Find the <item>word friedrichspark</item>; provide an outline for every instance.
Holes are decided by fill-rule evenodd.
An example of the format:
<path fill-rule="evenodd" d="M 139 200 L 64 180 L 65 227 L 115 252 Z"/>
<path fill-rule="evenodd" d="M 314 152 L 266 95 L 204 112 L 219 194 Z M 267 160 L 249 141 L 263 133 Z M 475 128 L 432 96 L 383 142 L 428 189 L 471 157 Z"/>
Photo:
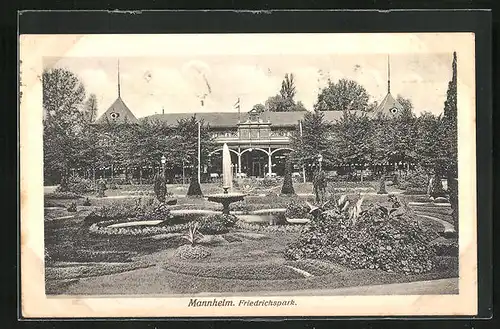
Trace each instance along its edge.
<path fill-rule="evenodd" d="M 298 304 L 293 300 L 240 300 L 236 303 L 235 301 L 223 299 L 201 299 L 191 298 L 189 302 L 188 307 L 232 307 L 236 306 L 243 307 L 259 307 L 257 306 L 266 307 L 273 307 L 290 306 L 294 306 Z"/>

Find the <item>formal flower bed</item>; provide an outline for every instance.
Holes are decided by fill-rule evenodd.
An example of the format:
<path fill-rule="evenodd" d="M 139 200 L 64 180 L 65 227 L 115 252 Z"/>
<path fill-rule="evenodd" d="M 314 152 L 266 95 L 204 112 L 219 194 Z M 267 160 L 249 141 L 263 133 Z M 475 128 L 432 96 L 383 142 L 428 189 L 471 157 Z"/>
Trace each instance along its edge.
<path fill-rule="evenodd" d="M 300 279 L 304 278 L 301 274 L 281 264 L 276 264 L 254 263 L 249 264 L 241 263 L 239 264 L 229 263 L 220 264 L 204 262 L 205 263 L 185 262 L 174 260 L 169 260 L 165 267 L 168 270 L 172 272 L 200 277 L 216 278 L 240 280 L 275 280 L 296 279 Z"/>
<path fill-rule="evenodd" d="M 379 269 L 384 271 L 408 274 L 416 274 L 429 272 L 433 270 L 435 266 L 434 258 L 437 252 L 428 243 L 436 237 L 435 233 L 422 230 L 407 207 L 403 205 L 396 198 L 391 197 L 390 205 L 372 205 L 369 210 L 361 211 L 357 208 L 333 209 L 326 211 L 305 230 L 298 241 L 290 246 L 285 252 L 285 256 L 290 260 L 309 259 L 325 259 L 352 269 Z M 358 215 L 352 215 L 357 211 Z"/>
<path fill-rule="evenodd" d="M 82 195 L 78 194 L 74 192 L 68 192 L 70 191 L 63 192 L 59 192 L 55 191 L 57 192 L 48 193 L 44 195 L 44 197 L 46 200 L 57 199 L 77 199 L 82 198 Z"/>
<path fill-rule="evenodd" d="M 118 202 L 114 202 L 108 205 L 104 205 L 90 213 L 85 219 L 85 221 L 90 223 L 102 221 L 116 220 L 117 221 L 130 221 L 153 220 L 167 220 L 172 218 L 170 210 L 166 204 L 158 202 L 155 198 L 138 198 L 137 199 Z"/>
<path fill-rule="evenodd" d="M 285 214 L 284 214 L 286 218 L 295 219 L 312 218 L 312 217 L 309 213 L 310 209 L 304 201 L 299 201 L 297 202 L 291 202 L 287 205 L 286 209 Z"/>
<path fill-rule="evenodd" d="M 161 226 L 157 225 L 153 226 L 146 226 L 138 227 L 134 226 L 126 227 L 109 227 L 109 225 L 116 224 L 116 221 L 103 221 L 101 222 L 93 223 L 89 229 L 91 233 L 103 235 L 120 235 L 143 236 L 149 236 L 170 233 L 174 233 L 181 232 L 187 229 L 189 224 L 188 223 L 172 225 L 173 226 Z"/>
<path fill-rule="evenodd" d="M 241 229 L 259 232 L 268 233 L 293 233 L 300 232 L 306 226 L 299 224 L 273 225 L 265 225 L 259 224 L 249 223 L 242 221 L 238 221 L 235 223 L 235 227 Z"/>
<path fill-rule="evenodd" d="M 205 234 L 223 234 L 229 232 L 229 228 L 234 226 L 237 220 L 236 216 L 229 214 L 213 214 L 215 215 L 204 216 L 199 222 L 200 224 L 199 229 L 200 233 Z"/>
<path fill-rule="evenodd" d="M 206 248 L 198 245 L 193 246 L 188 244 L 186 244 L 177 248 L 174 254 L 174 257 L 185 260 L 193 260 L 202 259 L 207 257 L 210 255 L 210 251 Z"/>

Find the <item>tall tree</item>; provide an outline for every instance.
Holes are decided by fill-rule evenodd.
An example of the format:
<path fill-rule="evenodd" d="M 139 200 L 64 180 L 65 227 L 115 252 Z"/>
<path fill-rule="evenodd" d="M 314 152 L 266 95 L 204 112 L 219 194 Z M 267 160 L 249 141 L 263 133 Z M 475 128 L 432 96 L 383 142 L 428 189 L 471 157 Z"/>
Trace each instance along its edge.
<path fill-rule="evenodd" d="M 331 136 L 330 123 L 325 120 L 324 113 L 319 111 L 305 112 L 302 122 L 302 135 L 300 132 L 299 126 L 298 128 L 291 138 L 291 147 L 295 150 L 292 154 L 293 160 L 295 160 L 306 167 L 309 176 L 312 175 L 313 167 L 317 165 L 319 153 L 323 156 L 323 162 L 325 165 L 329 165 L 332 159 L 329 154 L 331 141 Z"/>
<path fill-rule="evenodd" d="M 257 103 L 259 104 L 255 104 L 252 109 L 260 113 L 264 112 L 266 109 L 266 108 L 263 104 Z"/>
<path fill-rule="evenodd" d="M 69 169 L 77 167 L 81 159 L 79 152 L 81 149 L 81 140 L 80 138 L 84 128 L 84 123 L 81 110 L 82 104 L 85 98 L 85 89 L 83 84 L 75 74 L 65 69 L 59 68 L 44 70 L 42 78 L 44 121 L 44 165 L 45 177 L 52 176 L 60 177 L 66 175 Z"/>
<path fill-rule="evenodd" d="M 280 96 L 284 99 L 289 99 L 293 100 L 296 94 L 296 89 L 295 85 L 294 76 L 293 74 L 285 74 L 285 77 L 282 83 L 280 91 Z"/>
<path fill-rule="evenodd" d="M 397 96 L 396 100 L 402 105 L 404 110 L 411 113 L 413 112 L 413 105 L 411 100 L 400 95 L 397 95 Z"/>
<path fill-rule="evenodd" d="M 326 111 L 342 111 L 349 110 L 368 111 L 368 106 L 369 96 L 365 88 L 353 80 L 345 79 L 341 79 L 336 83 L 328 79 L 328 85 L 319 92 L 316 104 L 314 106 L 315 110 Z"/>
<path fill-rule="evenodd" d="M 300 100 L 297 104 L 294 99 L 296 93 L 296 89 L 295 82 L 293 74 L 285 74 L 285 78 L 282 82 L 281 88 L 278 94 L 270 97 L 266 100 L 265 105 L 266 110 L 273 112 L 284 112 L 299 111 L 303 111 L 306 109 Z"/>
<path fill-rule="evenodd" d="M 84 118 L 86 122 L 91 123 L 95 122 L 95 121 L 97 117 L 98 107 L 96 94 L 91 93 L 85 103 L 84 109 L 83 110 Z"/>
<path fill-rule="evenodd" d="M 452 78 L 448 85 L 447 96 L 444 106 L 444 120 L 446 155 L 449 161 L 447 162 L 446 175 L 451 204 L 453 211 L 453 216 L 456 230 L 458 231 L 458 142 L 457 119 L 457 57 L 456 52 L 453 53 L 452 68 Z"/>
<path fill-rule="evenodd" d="M 345 111 L 340 119 L 332 126 L 333 136 L 332 143 L 330 144 L 331 152 L 338 165 L 363 165 L 372 163 L 373 157 L 373 143 L 374 139 L 372 121 L 365 115 L 359 115 Z"/>

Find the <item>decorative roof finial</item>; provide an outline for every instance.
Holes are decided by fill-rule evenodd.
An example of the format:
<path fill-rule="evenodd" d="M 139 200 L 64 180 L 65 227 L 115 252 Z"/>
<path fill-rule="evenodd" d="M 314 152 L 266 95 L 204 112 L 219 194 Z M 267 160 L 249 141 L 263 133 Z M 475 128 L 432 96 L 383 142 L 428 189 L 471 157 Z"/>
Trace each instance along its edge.
<path fill-rule="evenodd" d="M 390 93 L 390 59 L 388 54 L 388 93 Z"/>
<path fill-rule="evenodd" d="M 119 61 L 118 59 L 117 72 L 117 82 L 118 94 L 118 98 L 122 97 L 120 95 L 120 72 L 119 65 Z"/>

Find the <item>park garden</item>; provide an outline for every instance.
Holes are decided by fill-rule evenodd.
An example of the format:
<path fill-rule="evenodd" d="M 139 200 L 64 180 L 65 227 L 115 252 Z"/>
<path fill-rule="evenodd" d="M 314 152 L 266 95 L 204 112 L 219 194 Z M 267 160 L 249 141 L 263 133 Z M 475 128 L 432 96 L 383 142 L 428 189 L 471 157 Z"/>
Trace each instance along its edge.
<path fill-rule="evenodd" d="M 44 199 L 45 261 L 46 293 L 58 295 L 240 293 L 294 293 L 311 290 L 324 290 L 326 294 L 336 289 L 413 282 L 428 282 L 458 277 L 458 199 L 456 129 L 456 57 L 453 59 L 453 71 L 443 115 L 413 114 L 411 101 L 400 99 L 406 108 L 401 115 L 391 118 L 381 115 L 369 115 L 369 106 L 365 104 L 366 115 L 353 114 L 344 108 L 342 118 L 335 122 L 325 122 L 323 112 L 329 101 L 348 96 L 336 93 L 343 83 L 330 83 L 320 94 L 314 111 L 305 111 L 301 132 L 291 136 L 292 151 L 287 155 L 285 172 L 282 177 L 240 177 L 214 181 L 197 178 L 195 167 L 210 162 L 208 154 L 215 147 L 206 123 L 198 121 L 196 116 L 173 125 L 146 121 L 139 125 L 95 125 L 96 101 L 91 95 L 85 102 L 84 88 L 72 72 L 57 69 L 44 73 L 44 172 L 46 184 Z M 271 99 L 275 110 L 296 109 L 293 84 L 287 75 L 279 95 Z M 54 80 L 63 79 L 74 86 L 74 98 L 60 93 Z M 238 195 L 227 211 L 215 196 L 223 195 L 230 185 L 228 196 Z M 188 168 L 181 183 L 169 176 L 176 168 L 183 168 Z M 294 167 L 303 168 L 307 180 L 293 176 Z M 457 287 L 446 290 L 437 289 L 426 293 L 457 293 Z M 334 170 L 346 175 L 330 175 Z M 118 171 L 124 175 L 115 178 Z M 330 92 L 337 98 L 327 97 Z"/>

